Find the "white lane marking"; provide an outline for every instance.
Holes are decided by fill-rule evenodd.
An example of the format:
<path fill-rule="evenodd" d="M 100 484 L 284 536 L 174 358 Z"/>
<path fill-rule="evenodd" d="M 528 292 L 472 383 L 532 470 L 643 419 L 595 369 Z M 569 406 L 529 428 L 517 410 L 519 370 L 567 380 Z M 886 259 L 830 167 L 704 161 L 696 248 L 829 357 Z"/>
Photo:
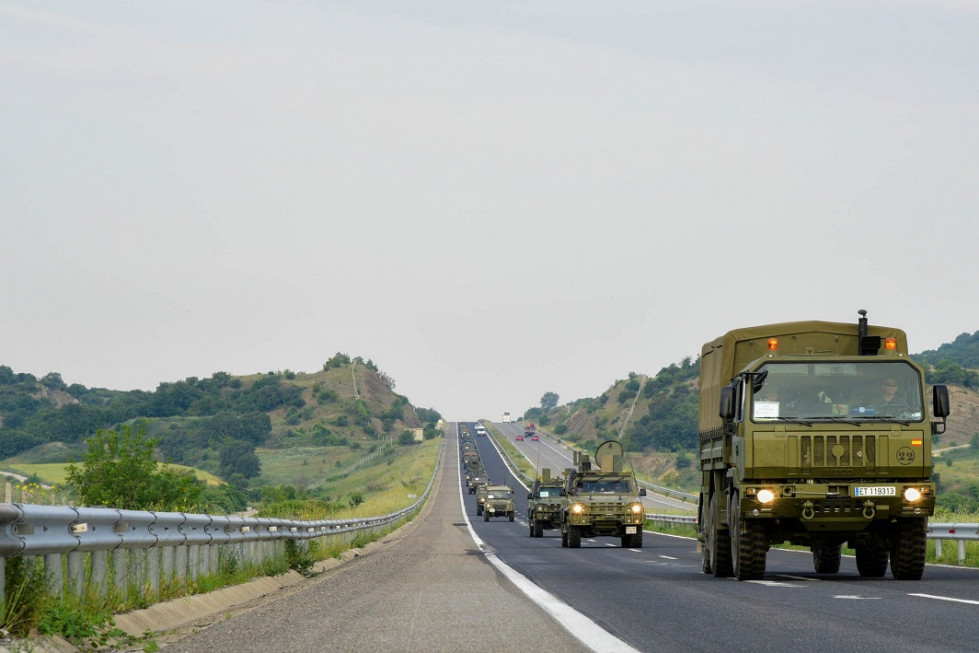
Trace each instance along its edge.
<path fill-rule="evenodd" d="M 880 600 L 882 597 L 868 597 L 857 595 L 836 595 L 832 597 L 836 599 L 853 600 Z"/>
<path fill-rule="evenodd" d="M 678 560 L 676 559 L 678 558 L 660 554 L 662 555 L 657 556 L 664 559 L 673 560 Z"/>
<path fill-rule="evenodd" d="M 937 600 L 975 605 L 979 605 L 979 601 L 975 600 L 961 599 L 957 598 L 917 593 L 909 593 L 909 596 L 912 596 Z"/>
<path fill-rule="evenodd" d="M 501 561 L 492 553 L 486 550 L 485 545 L 473 528 L 466 510 L 465 501 L 461 485 L 461 471 L 456 464 L 456 470 L 462 514 L 474 543 L 492 565 L 503 574 L 532 601 L 553 617 L 566 630 L 588 648 L 597 653 L 639 653 L 639 651 L 602 628 L 589 618 L 535 584 L 527 578 Z M 456 458 L 459 458 L 458 437 L 456 443 Z"/>
<path fill-rule="evenodd" d="M 761 580 L 749 580 L 748 582 L 762 585 L 772 587 L 788 587 L 797 588 L 801 586 L 795 584 L 777 581 Z"/>

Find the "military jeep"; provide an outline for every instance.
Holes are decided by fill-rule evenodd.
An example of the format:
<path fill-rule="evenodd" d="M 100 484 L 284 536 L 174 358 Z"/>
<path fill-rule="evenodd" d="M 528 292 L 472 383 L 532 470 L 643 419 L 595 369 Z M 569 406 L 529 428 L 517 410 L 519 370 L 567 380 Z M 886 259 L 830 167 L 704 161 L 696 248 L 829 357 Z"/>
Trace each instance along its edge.
<path fill-rule="evenodd" d="M 564 479 L 560 477 L 551 477 L 549 468 L 541 469 L 541 476 L 535 480 L 528 495 L 528 516 L 530 537 L 543 537 L 544 529 L 554 529 L 560 527 L 562 502 L 561 498 L 564 485 Z"/>
<path fill-rule="evenodd" d="M 514 521 L 514 513 L 513 488 L 503 485 L 489 485 L 485 487 L 485 496 L 482 514 L 484 521 L 488 521 L 492 517 L 507 517 L 510 522 Z"/>

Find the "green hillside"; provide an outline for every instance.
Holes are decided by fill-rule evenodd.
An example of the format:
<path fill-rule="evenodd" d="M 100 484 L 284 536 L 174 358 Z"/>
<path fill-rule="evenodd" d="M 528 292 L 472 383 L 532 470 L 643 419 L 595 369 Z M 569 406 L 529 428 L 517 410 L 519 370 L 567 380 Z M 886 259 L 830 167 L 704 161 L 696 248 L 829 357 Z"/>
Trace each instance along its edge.
<path fill-rule="evenodd" d="M 42 478 L 59 465 L 84 458 L 87 438 L 100 430 L 117 430 L 121 425 L 146 421 L 148 435 L 156 440 L 156 459 L 209 474 L 228 484 L 219 499 L 227 509 L 260 499 L 268 489 L 286 485 L 307 496 L 335 499 L 324 494 L 332 481 L 369 466 L 382 456 L 388 461 L 414 443 L 416 431 L 427 439 L 441 435 L 435 425 L 442 417 L 433 409 L 414 408 L 407 397 L 395 393 L 395 382 L 371 361 L 338 353 L 314 373 L 296 373 L 289 370 L 237 377 L 219 372 L 205 379 L 191 378 L 173 383 L 161 383 L 154 392 L 106 390 L 66 384 L 55 372 L 40 379 L 0 365 L 0 465 L 10 469 L 19 467 Z"/>

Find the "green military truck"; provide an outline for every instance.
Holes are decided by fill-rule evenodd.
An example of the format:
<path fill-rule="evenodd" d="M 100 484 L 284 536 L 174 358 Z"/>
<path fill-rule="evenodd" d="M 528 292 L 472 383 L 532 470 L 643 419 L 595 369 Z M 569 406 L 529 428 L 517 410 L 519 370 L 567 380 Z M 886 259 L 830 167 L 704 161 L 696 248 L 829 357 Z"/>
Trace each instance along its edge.
<path fill-rule="evenodd" d="M 815 321 L 782 323 L 734 330 L 702 346 L 699 419 L 702 484 L 699 500 L 699 535 L 704 573 L 747 580 L 763 577 L 769 545 L 785 542 L 810 547 L 816 573 L 838 573 L 843 543 L 854 549 L 860 577 L 882 577 L 889 563 L 894 579 L 919 579 L 924 570 L 927 520 L 935 506 L 931 445 L 932 434 L 944 432 L 950 402 L 947 387 L 936 384 L 932 390 L 932 422 L 926 411 L 924 371 L 909 358 L 905 332 L 896 328 L 869 325 L 863 309 L 856 324 Z"/>
<path fill-rule="evenodd" d="M 467 479 L 467 483 L 469 494 L 476 494 L 478 487 L 489 484 L 489 478 L 484 469 L 480 469 L 472 474 Z"/>
<path fill-rule="evenodd" d="M 510 522 L 514 521 L 515 510 L 513 496 L 513 488 L 503 485 L 486 485 L 485 488 L 485 494 L 484 503 L 482 509 L 482 514 L 484 521 L 488 521 L 492 517 L 507 517 Z"/>
<path fill-rule="evenodd" d="M 543 537 L 543 530 L 559 528 L 561 521 L 562 497 L 564 486 L 564 479 L 560 477 L 551 477 L 549 468 L 541 469 L 541 474 L 534 482 L 528 495 L 528 514 L 530 537 Z"/>
<path fill-rule="evenodd" d="M 599 466 L 594 468 L 588 455 L 578 451 L 574 452 L 575 468 L 567 470 L 561 510 L 562 547 L 579 548 L 582 537 L 610 536 L 620 538 L 623 548 L 641 548 L 645 518 L 645 510 L 640 498 L 646 494 L 645 489 L 639 489 L 634 474 L 623 469 L 623 448 L 619 442 L 610 440 L 603 443 L 596 449 L 595 458 Z"/>

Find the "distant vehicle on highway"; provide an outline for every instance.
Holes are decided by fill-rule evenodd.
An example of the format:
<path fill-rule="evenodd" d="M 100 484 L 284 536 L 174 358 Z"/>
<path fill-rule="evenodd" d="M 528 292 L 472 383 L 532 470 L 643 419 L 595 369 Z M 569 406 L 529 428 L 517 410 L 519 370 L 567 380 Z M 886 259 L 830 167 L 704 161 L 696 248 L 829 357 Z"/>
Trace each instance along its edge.
<path fill-rule="evenodd" d="M 525 439 L 524 435 L 523 434 L 519 434 L 515 437 L 515 441 L 524 441 Z"/>
<path fill-rule="evenodd" d="M 502 417 L 502 422 L 505 423 L 510 423 L 511 420 L 509 412 L 503 412 Z"/>
<path fill-rule="evenodd" d="M 539 441 L 539 437 L 536 433 L 531 436 L 531 441 Z"/>
<path fill-rule="evenodd" d="M 487 432 L 485 427 L 481 424 L 476 424 L 475 429 L 477 436 L 485 436 Z"/>

